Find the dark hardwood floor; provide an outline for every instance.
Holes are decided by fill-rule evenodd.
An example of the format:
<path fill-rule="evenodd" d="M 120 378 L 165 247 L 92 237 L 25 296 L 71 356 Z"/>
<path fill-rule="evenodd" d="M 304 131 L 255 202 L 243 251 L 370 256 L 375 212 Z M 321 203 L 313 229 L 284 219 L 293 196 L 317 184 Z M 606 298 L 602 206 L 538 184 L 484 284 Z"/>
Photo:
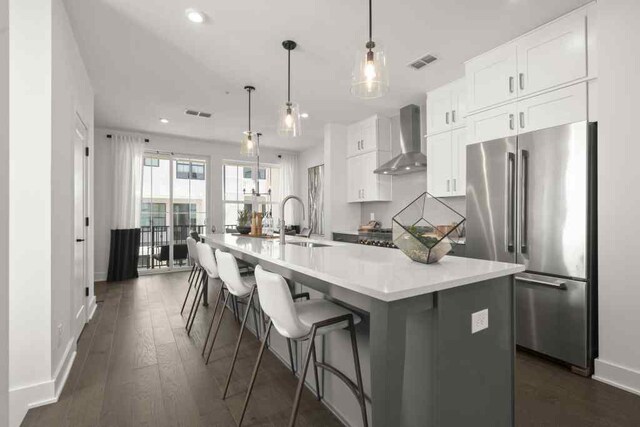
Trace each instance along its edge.
<path fill-rule="evenodd" d="M 258 341 L 249 333 L 244 340 L 228 399 L 221 400 L 222 389 L 239 327 L 231 316 L 227 316 L 217 341 L 212 363 L 205 367 L 200 353 L 212 310 L 201 308 L 190 338 L 184 330 L 185 319 L 179 313 L 186 286 L 186 272 L 148 276 L 132 281 L 114 284 L 96 283 L 96 293 L 99 304 L 94 318 L 86 327 L 79 341 L 77 357 L 65 387 L 57 403 L 30 410 L 22 425 L 26 427 L 35 426 L 235 426 L 241 409 L 247 384 L 258 349 Z M 592 380 L 577 376 L 560 367 L 520 352 L 517 358 L 516 396 L 516 423 L 518 427 L 541 426 L 640 426 L 640 397 Z M 273 426 L 286 425 L 291 407 L 296 381 L 286 366 L 267 351 L 245 421 L 246 426 Z M 340 422 L 305 389 L 298 422 L 298 426 L 341 426 Z"/>

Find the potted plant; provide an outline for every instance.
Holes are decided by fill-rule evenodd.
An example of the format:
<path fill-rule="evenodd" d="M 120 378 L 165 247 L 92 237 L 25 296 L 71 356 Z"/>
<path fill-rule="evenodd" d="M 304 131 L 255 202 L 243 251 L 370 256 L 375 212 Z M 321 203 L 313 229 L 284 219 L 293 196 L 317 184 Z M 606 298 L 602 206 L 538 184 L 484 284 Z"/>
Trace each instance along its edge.
<path fill-rule="evenodd" d="M 250 213 L 248 210 L 244 209 L 238 211 L 238 224 L 236 228 L 239 234 L 249 234 L 251 231 Z"/>

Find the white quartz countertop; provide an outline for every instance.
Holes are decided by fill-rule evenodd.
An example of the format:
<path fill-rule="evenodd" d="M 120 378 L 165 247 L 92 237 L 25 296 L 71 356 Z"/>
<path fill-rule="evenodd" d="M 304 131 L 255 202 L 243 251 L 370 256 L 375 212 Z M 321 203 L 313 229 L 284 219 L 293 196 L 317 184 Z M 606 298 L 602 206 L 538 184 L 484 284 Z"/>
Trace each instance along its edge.
<path fill-rule="evenodd" d="M 467 285 L 482 281 L 515 274 L 525 270 L 524 265 L 481 260 L 452 256 L 446 256 L 437 263 L 427 265 L 412 261 L 399 250 L 346 243 L 287 236 L 287 243 L 298 241 L 318 242 L 328 246 L 311 248 L 288 244 L 281 246 L 278 239 L 265 239 L 224 234 L 211 234 L 201 237 L 214 246 L 218 245 L 241 252 L 280 266 L 371 297 L 388 302 Z"/>

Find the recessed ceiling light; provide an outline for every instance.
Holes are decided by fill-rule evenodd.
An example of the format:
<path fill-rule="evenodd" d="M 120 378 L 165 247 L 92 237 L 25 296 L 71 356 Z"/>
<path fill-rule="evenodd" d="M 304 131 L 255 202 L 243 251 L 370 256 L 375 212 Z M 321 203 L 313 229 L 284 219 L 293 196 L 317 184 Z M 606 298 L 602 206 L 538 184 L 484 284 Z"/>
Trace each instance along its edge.
<path fill-rule="evenodd" d="M 409 166 L 408 166 L 404 169 L 409 170 L 412 168 Z"/>
<path fill-rule="evenodd" d="M 301 118 L 309 118 L 309 114 L 307 113 L 302 113 L 300 114 Z"/>
<path fill-rule="evenodd" d="M 187 9 L 185 12 L 186 16 L 191 22 L 196 23 L 203 23 L 205 19 L 205 17 L 204 13 L 194 9 Z"/>
<path fill-rule="evenodd" d="M 169 122 L 169 120 L 165 118 L 160 118 L 159 121 L 164 124 L 170 123 Z"/>

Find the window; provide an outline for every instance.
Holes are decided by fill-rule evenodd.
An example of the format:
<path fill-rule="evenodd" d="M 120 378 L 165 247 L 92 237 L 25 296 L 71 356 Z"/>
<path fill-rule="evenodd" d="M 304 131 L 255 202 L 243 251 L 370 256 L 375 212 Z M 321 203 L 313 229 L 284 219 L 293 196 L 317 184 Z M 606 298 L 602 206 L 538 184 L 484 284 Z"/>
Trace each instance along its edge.
<path fill-rule="evenodd" d="M 205 167 L 204 163 L 194 162 L 182 162 L 178 161 L 176 164 L 176 178 L 180 179 L 205 180 Z"/>
<path fill-rule="evenodd" d="M 196 203 L 174 203 L 174 227 L 178 227 L 191 226 L 197 225 L 197 207 Z"/>
<path fill-rule="evenodd" d="M 158 158 L 146 157 L 144 159 L 144 166 L 155 167 L 159 167 L 159 160 Z"/>
<path fill-rule="evenodd" d="M 157 203 L 143 202 L 141 208 L 141 218 L 140 225 L 143 227 L 150 227 L 151 225 L 158 226 L 166 226 L 166 203 Z"/>
<path fill-rule="evenodd" d="M 255 165 L 237 164 L 225 164 L 223 168 L 223 180 L 224 186 L 223 190 L 225 209 L 225 228 L 230 229 L 237 225 L 238 211 L 246 210 L 252 212 L 253 192 L 255 185 L 253 178 L 256 169 Z M 259 211 L 263 213 L 270 212 L 277 222 L 279 214 L 277 207 L 281 200 L 280 181 L 280 168 L 276 166 L 260 167 L 258 175 L 258 185 L 261 196 L 257 203 Z"/>

